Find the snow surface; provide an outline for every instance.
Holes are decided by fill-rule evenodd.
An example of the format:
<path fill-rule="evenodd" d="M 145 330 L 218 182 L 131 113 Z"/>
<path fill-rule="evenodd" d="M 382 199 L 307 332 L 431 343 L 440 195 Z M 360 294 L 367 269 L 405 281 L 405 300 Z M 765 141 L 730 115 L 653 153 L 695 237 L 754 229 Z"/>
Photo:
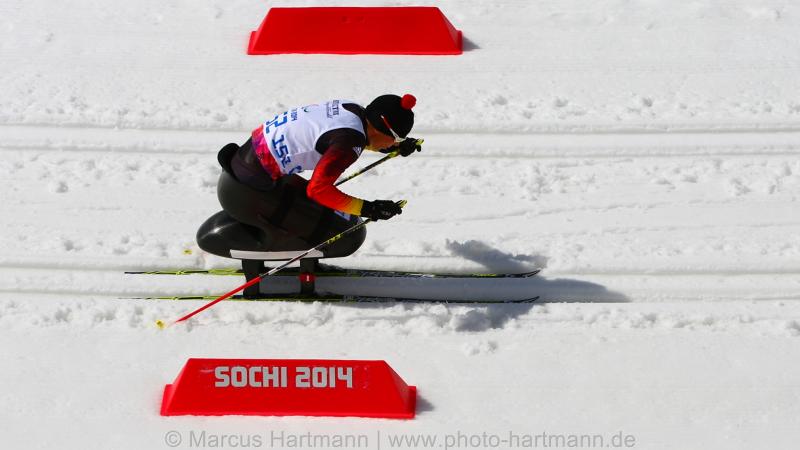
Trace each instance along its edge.
<path fill-rule="evenodd" d="M 0 448 L 166 448 L 166 432 L 244 435 L 273 432 L 369 434 L 371 448 L 388 448 L 391 433 L 466 434 L 623 434 L 635 436 L 636 449 L 790 449 L 800 440 L 800 81 L 800 10 L 796 1 L 778 0 L 445 1 L 436 3 L 465 35 L 467 52 L 457 57 L 287 55 L 249 58 L 244 51 L 248 37 L 273 2 L 157 0 L 128 2 L 13 0 L 0 3 L 0 203 L 0 349 Z M 427 139 L 423 153 L 387 164 L 346 185 L 347 192 L 368 198 L 409 199 L 403 216 L 370 226 L 367 243 L 352 257 L 334 263 L 342 266 L 451 271 L 512 270 L 545 265 L 537 279 L 474 285 L 384 284 L 362 289 L 445 289 L 462 299 L 542 295 L 536 305 L 443 305 L 219 304 L 185 326 L 159 332 L 152 322 L 176 317 L 201 303 L 122 300 L 125 296 L 222 293 L 237 285 L 237 277 L 125 277 L 126 269 L 232 267 L 234 262 L 203 254 L 192 241 L 198 225 L 217 210 L 215 152 L 227 142 L 242 142 L 259 121 L 288 107 L 335 97 L 369 99 L 387 92 L 412 92 L 418 97 L 416 135 Z M 301 418 L 163 418 L 158 415 L 161 391 L 189 357 L 386 359 L 421 395 L 414 421 Z M 360 5 L 411 5 L 409 1 L 359 1 Z M 365 154 L 359 167 L 377 159 Z M 291 6 L 322 4 L 303 0 Z"/>

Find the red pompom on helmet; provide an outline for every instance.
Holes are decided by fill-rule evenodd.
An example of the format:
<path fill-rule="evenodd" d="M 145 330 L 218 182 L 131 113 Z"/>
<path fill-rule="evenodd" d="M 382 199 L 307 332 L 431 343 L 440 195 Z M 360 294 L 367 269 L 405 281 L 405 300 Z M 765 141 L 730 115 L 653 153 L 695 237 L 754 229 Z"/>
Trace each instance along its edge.
<path fill-rule="evenodd" d="M 401 99 L 401 106 L 403 109 L 410 110 L 416 105 L 416 99 L 413 95 L 409 94 L 405 94 Z"/>

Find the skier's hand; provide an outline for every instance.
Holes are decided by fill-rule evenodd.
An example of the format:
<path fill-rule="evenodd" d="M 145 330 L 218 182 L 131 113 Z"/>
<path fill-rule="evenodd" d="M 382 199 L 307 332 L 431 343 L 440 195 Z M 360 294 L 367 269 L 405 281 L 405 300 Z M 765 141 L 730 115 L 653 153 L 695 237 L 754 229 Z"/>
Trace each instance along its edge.
<path fill-rule="evenodd" d="M 372 220 L 384 220 L 389 219 L 397 215 L 402 213 L 402 209 L 399 204 L 389 200 L 376 200 L 374 201 L 364 201 L 362 207 L 360 216 L 368 218 Z"/>
<path fill-rule="evenodd" d="M 396 149 L 401 156 L 406 157 L 410 155 L 416 151 L 421 151 L 422 147 L 421 146 L 423 141 L 424 140 L 410 137 L 408 137 L 400 143 L 396 145 Z"/>

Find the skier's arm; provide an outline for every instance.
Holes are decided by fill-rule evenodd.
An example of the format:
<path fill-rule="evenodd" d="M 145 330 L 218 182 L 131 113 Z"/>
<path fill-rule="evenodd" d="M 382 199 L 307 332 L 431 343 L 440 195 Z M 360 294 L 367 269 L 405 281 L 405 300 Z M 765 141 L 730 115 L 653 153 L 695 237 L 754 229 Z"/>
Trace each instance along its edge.
<path fill-rule="evenodd" d="M 315 168 L 307 188 L 308 197 L 326 207 L 354 215 L 361 215 L 363 200 L 345 194 L 333 185 L 346 169 L 357 160 L 358 156 L 351 148 L 344 148 L 334 144 L 328 148 Z"/>

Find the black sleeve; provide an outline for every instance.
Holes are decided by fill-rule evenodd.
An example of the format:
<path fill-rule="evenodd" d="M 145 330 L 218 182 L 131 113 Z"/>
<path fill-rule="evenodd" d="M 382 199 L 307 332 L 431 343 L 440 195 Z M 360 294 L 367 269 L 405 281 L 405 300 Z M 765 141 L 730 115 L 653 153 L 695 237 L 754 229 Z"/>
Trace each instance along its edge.
<path fill-rule="evenodd" d="M 354 129 L 348 128 L 341 128 L 328 131 L 320 136 L 315 145 L 315 150 L 321 154 L 324 154 L 326 150 L 332 146 L 351 149 L 357 147 L 363 149 L 366 145 L 366 137 L 360 132 Z"/>

